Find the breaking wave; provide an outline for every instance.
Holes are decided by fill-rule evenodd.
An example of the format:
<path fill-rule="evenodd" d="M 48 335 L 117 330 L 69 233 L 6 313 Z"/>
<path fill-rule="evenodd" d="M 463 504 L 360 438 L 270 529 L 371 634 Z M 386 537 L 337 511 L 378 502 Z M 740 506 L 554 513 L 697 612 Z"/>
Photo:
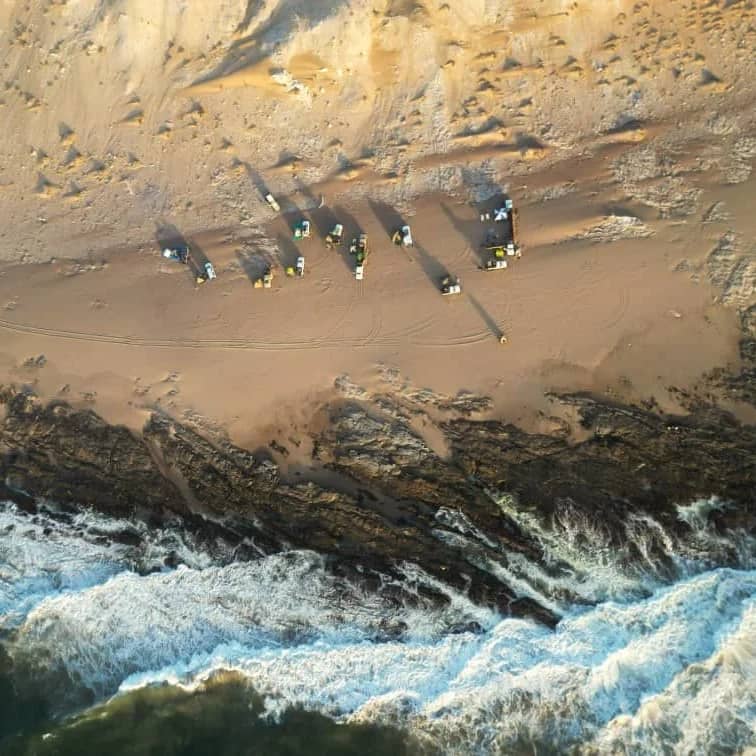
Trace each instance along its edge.
<path fill-rule="evenodd" d="M 739 568 L 713 568 L 652 523 L 641 533 L 685 552 L 668 555 L 679 567 L 672 582 L 651 568 L 627 570 L 599 544 L 595 551 L 573 549 L 565 538 L 549 542 L 559 549 L 560 569 L 492 555 L 495 546 L 452 511 L 440 512 L 438 536 L 481 544 L 490 570 L 523 592 L 558 607 L 564 617 L 554 631 L 528 620 L 504 618 L 439 584 L 413 565 L 404 565 L 401 579 L 388 579 L 374 591 L 333 573 L 320 555 L 302 550 L 223 565 L 179 531 L 151 535 L 132 524 L 87 514 L 62 519 L 48 514 L 28 515 L 7 504 L 0 512 L 0 626 L 7 634 L 6 648 L 19 674 L 61 697 L 72 686 L 87 689 L 100 701 L 165 682 L 192 690 L 226 670 L 242 675 L 264 699 L 264 716 L 275 718 L 296 705 L 347 723 L 388 723 L 408 730 L 418 739 L 449 753 L 560 750 L 578 745 L 599 752 L 737 752 L 753 742 L 756 719 L 756 574 L 744 539 L 738 547 L 746 558 Z M 711 502 L 680 509 L 680 518 L 691 526 L 691 540 L 719 537 L 708 531 L 708 513 L 721 503 Z M 430 603 L 421 588 L 430 584 L 447 595 L 445 606 Z M 108 535 L 137 527 L 134 543 L 116 542 Z M 181 552 L 181 567 L 166 566 L 166 555 Z M 583 599 L 570 606 L 567 594 Z"/>

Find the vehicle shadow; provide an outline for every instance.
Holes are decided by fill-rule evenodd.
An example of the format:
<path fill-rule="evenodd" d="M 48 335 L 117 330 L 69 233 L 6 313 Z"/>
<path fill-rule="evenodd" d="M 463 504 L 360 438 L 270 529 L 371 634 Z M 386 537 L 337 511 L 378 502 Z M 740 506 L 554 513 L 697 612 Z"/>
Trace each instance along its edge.
<path fill-rule="evenodd" d="M 344 227 L 343 240 L 341 245 L 337 249 L 348 270 L 353 274 L 355 269 L 355 262 L 349 253 L 349 247 L 352 239 L 358 236 L 361 231 L 361 226 L 355 218 L 346 210 L 341 206 L 336 206 L 334 209 L 335 222 L 341 223 Z M 372 251 L 373 245 L 368 241 L 368 249 Z"/>
<path fill-rule="evenodd" d="M 156 225 L 155 236 L 161 255 L 164 249 L 174 249 L 180 247 L 184 247 L 189 250 L 187 265 L 195 281 L 199 278 L 204 276 L 204 266 L 208 259 L 202 249 L 194 242 L 190 243 L 174 224 L 160 220 Z"/>
<path fill-rule="evenodd" d="M 504 335 L 503 331 L 492 317 L 480 303 L 475 296 L 468 294 L 468 300 L 491 332 L 497 340 L 500 340 Z"/>
<path fill-rule="evenodd" d="M 193 259 L 199 270 L 199 275 L 204 277 L 205 264 L 211 262 L 200 245 L 194 240 L 190 243 L 191 257 Z"/>
<path fill-rule="evenodd" d="M 392 239 L 394 232 L 401 228 L 406 222 L 402 216 L 391 206 L 385 203 L 372 200 L 367 201 L 373 213 L 385 231 L 389 239 Z"/>
<path fill-rule="evenodd" d="M 441 207 L 442 211 L 458 234 L 463 237 L 468 244 L 473 250 L 475 255 L 478 259 L 480 265 L 484 264 L 486 256 L 482 247 L 487 236 L 478 219 L 470 221 L 462 219 L 455 215 L 445 202 L 441 202 Z"/>
<path fill-rule="evenodd" d="M 339 222 L 334 212 L 330 207 L 324 207 L 314 210 L 309 213 L 309 217 L 313 225 L 314 232 L 323 240 L 332 229 L 337 222 Z"/>
<path fill-rule="evenodd" d="M 269 191 L 266 183 L 259 172 L 247 161 L 239 161 L 243 167 L 250 182 L 258 193 L 259 193 L 261 201 L 266 203 L 265 196 Z"/>
<path fill-rule="evenodd" d="M 239 251 L 236 254 L 239 265 L 251 284 L 261 278 L 271 263 L 267 256 L 259 253 L 250 253 Z"/>
<path fill-rule="evenodd" d="M 313 212 L 325 206 L 325 200 L 324 196 L 320 195 L 316 197 L 308 186 L 298 178 L 295 179 L 297 188 L 296 193 L 303 199 L 305 208 L 309 212 Z"/>
<path fill-rule="evenodd" d="M 340 222 L 333 210 L 325 205 L 324 196 L 316 197 L 307 186 L 302 181 L 297 180 L 297 193 L 302 199 L 314 231 L 321 239 L 325 239 L 326 235 L 331 231 L 336 223 Z"/>
<path fill-rule="evenodd" d="M 262 175 L 247 161 L 238 161 L 237 165 L 243 166 L 245 172 L 250 182 L 259 196 L 259 200 L 267 207 L 271 207 L 266 199 L 266 194 L 272 194 L 275 198 L 275 193 L 271 191 Z M 288 199 L 285 201 L 278 201 L 281 209 L 277 215 L 283 216 L 301 212 L 293 201 Z"/>
<path fill-rule="evenodd" d="M 417 260 L 421 268 L 435 289 L 440 290 L 441 283 L 443 278 L 449 275 L 448 269 L 422 246 L 415 244 L 414 248 Z"/>
<path fill-rule="evenodd" d="M 295 243 L 292 238 L 288 237 L 280 232 L 277 236 L 279 258 L 279 262 L 284 271 L 290 267 L 295 267 L 297 258 L 303 253 Z"/>
<path fill-rule="evenodd" d="M 284 198 L 276 197 L 274 192 L 270 189 L 262 175 L 246 161 L 238 161 L 238 164 L 242 165 L 250 182 L 259 195 L 260 200 L 268 207 L 270 206 L 266 199 L 266 195 L 270 193 L 276 198 L 281 208 L 279 215 L 283 217 L 294 215 L 296 224 L 310 209 L 318 207 L 318 203 L 313 196 L 302 182 L 297 182 L 298 187 L 297 191 L 305 201 L 303 208 L 291 195 Z M 290 153 L 283 151 L 279 163 L 284 164 L 291 158 Z"/>
<path fill-rule="evenodd" d="M 496 222 L 495 217 L 495 210 L 504 206 L 505 202 L 510 199 L 509 195 L 503 192 L 497 192 L 488 199 L 479 203 L 476 208 L 480 216 L 488 216 L 483 222 L 486 228 L 483 244 L 488 246 L 497 245 L 503 245 L 515 240 L 515 221 L 514 216 L 517 212 L 516 208 L 508 216 L 507 220 Z"/>

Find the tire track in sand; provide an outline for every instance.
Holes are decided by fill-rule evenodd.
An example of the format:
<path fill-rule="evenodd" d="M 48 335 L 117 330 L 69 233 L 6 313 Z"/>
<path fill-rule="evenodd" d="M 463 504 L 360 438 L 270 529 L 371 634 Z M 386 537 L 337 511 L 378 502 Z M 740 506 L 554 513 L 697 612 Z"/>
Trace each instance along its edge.
<path fill-rule="evenodd" d="M 344 337 L 326 336 L 321 338 L 279 341 L 269 341 L 249 339 L 226 339 L 148 338 L 101 333 L 84 332 L 36 326 L 0 319 L 0 329 L 14 333 L 38 336 L 82 343 L 90 343 L 156 349 L 210 349 L 236 351 L 308 351 L 333 348 L 364 348 L 410 344 L 417 347 L 462 347 L 476 344 L 488 337 L 486 333 L 475 333 L 437 341 L 415 338 L 432 325 L 433 319 L 429 318 L 405 329 L 381 336 L 380 332 L 383 326 L 383 319 L 380 312 L 375 315 L 369 333 L 364 336 Z"/>

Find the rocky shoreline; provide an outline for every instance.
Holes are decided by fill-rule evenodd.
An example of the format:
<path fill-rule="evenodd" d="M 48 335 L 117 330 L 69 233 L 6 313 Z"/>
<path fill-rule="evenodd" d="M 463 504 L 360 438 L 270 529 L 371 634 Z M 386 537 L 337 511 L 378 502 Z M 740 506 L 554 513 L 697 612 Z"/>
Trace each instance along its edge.
<path fill-rule="evenodd" d="M 472 600 L 515 616 L 528 616 L 553 626 L 560 614 L 510 585 L 490 564 L 518 556 L 556 576 L 569 568 L 544 551 L 544 534 L 566 527 L 565 521 L 586 525 L 575 537 L 588 547 L 608 550 L 619 565 L 652 560 L 658 572 L 673 571 L 665 538 L 690 540 L 693 525 L 677 508 L 702 499 L 723 502 L 708 509 L 701 526 L 717 534 L 756 534 L 756 430 L 713 404 L 690 396 L 690 414 L 676 417 L 586 394 L 555 395 L 554 403 L 573 408 L 584 440 L 576 440 L 567 421 L 552 434 L 532 434 L 502 422 L 472 418 L 486 403 L 479 398 L 462 396 L 452 401 L 421 395 L 411 399 L 390 393 L 371 398 L 354 389 L 328 405 L 325 429 L 314 438 L 313 465 L 350 484 L 330 486 L 301 474 L 297 482 L 285 481 L 269 455 L 249 453 L 225 440 L 209 439 L 171 418 L 154 413 L 139 436 L 123 427 L 109 425 L 91 410 L 76 410 L 60 400 L 45 404 L 28 392 L 7 387 L 0 396 L 6 412 L 0 427 L 0 497 L 31 511 L 44 502 L 54 502 L 61 515 L 83 508 L 156 526 L 179 522 L 208 544 L 229 545 L 236 561 L 293 548 L 309 548 L 327 556 L 334 570 L 373 585 L 411 561 L 435 580 L 424 587 L 425 599 L 444 602 L 443 584 L 466 591 Z M 745 369 L 737 375 L 717 373 L 716 382 L 743 397 L 752 396 L 752 338 L 744 338 Z M 735 564 L 739 555 L 716 538 L 695 543 L 697 557 L 714 563 Z M 433 410 L 449 454 L 436 454 L 416 430 L 418 416 L 428 422 Z M 647 533 L 635 539 L 628 525 L 645 520 Z M 397 587 L 397 600 L 412 600 Z M 664 538 L 648 522 L 661 526 Z"/>

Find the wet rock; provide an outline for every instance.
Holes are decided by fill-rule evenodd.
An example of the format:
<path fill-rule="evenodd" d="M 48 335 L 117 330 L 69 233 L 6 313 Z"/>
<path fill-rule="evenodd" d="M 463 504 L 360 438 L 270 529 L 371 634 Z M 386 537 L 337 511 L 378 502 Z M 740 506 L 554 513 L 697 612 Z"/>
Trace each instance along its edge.
<path fill-rule="evenodd" d="M 45 405 L 29 394 L 4 390 L 0 396 L 7 410 L 2 429 L 2 445 L 7 449 L 2 460 L 2 478 L 13 492 L 22 491 L 29 497 L 45 498 L 64 504 L 85 505 L 116 516 L 123 516 L 186 511 L 185 503 L 176 488 L 160 473 L 145 443 L 124 427 L 109 425 L 91 410 L 77 411 L 61 401 Z"/>
<path fill-rule="evenodd" d="M 650 514 L 672 533 L 683 531 L 686 526 L 678 519 L 676 506 L 712 496 L 736 503 L 739 510 L 747 512 L 751 528 L 756 524 L 756 428 L 740 425 L 729 413 L 708 407 L 684 417 L 664 416 L 636 407 L 618 405 L 583 393 L 559 397 L 559 401 L 576 406 L 584 428 L 595 431 L 590 438 L 576 445 L 558 437 L 529 435 L 510 425 L 493 422 L 483 424 L 459 421 L 444 428 L 453 446 L 455 460 L 490 489 L 514 495 L 520 508 L 532 512 L 547 530 L 567 507 L 575 518 L 582 515 L 587 522 L 600 521 L 611 546 L 626 540 L 627 515 Z"/>
<path fill-rule="evenodd" d="M 136 518 L 156 527 L 175 521 L 235 559 L 251 559 L 276 551 L 305 548 L 325 554 L 332 570 L 399 603 L 448 604 L 448 586 L 466 593 L 474 602 L 552 625 L 559 619 L 553 602 L 585 600 L 560 583 L 545 602 L 537 591 L 526 590 L 509 568 L 522 562 L 537 566 L 545 580 L 571 574 L 574 568 L 559 555 L 562 540 L 576 553 L 592 551 L 610 556 L 621 570 L 653 569 L 659 579 L 675 573 L 668 539 L 688 539 L 695 528 L 726 534 L 734 529 L 753 535 L 756 528 L 756 431 L 714 406 L 701 406 L 685 417 L 665 416 L 648 407 L 623 406 L 585 393 L 554 397 L 554 402 L 572 405 L 589 437 L 578 443 L 561 427 L 553 434 L 531 434 L 499 421 L 471 419 L 466 404 L 439 426 L 451 454 L 441 459 L 412 427 L 413 417 L 387 393 L 374 402 L 361 399 L 339 400 L 330 407 L 330 421 L 313 442 L 320 462 L 356 482 L 352 493 L 306 480 L 291 485 L 281 480 L 276 465 L 220 438 L 210 439 L 164 415 L 153 415 L 140 435 L 106 423 L 91 410 L 78 411 L 59 401 L 45 405 L 30 395 L 8 389 L 1 394 L 7 409 L 0 430 L 0 478 L 7 483 L 0 493 L 33 509 L 35 499 L 54 500 L 64 511 L 86 506 L 116 516 Z M 736 550 L 720 547 L 727 539 L 695 540 L 697 554 L 715 563 L 735 563 Z M 709 507 L 702 515 L 681 517 L 679 507 L 713 497 L 724 504 Z M 405 567 L 409 563 L 419 566 L 425 578 L 408 582 Z"/>

